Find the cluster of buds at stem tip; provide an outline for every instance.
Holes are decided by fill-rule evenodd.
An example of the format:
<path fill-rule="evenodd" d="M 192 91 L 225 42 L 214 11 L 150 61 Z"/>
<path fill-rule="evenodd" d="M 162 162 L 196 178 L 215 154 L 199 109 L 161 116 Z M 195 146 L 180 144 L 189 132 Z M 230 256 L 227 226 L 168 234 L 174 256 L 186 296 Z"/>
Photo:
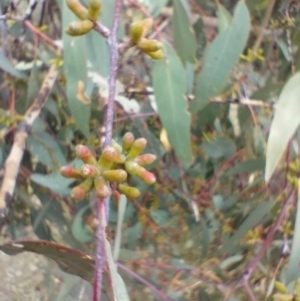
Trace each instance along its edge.
<path fill-rule="evenodd" d="M 162 43 L 154 39 L 148 39 L 144 37 L 149 33 L 149 32 L 152 28 L 153 24 L 153 20 L 151 19 L 146 19 L 141 21 L 133 23 L 130 28 L 130 35 L 131 43 L 135 46 L 137 46 L 140 50 L 153 59 L 156 60 L 163 58 Z"/>
<path fill-rule="evenodd" d="M 76 156 L 84 163 L 81 168 L 77 168 L 70 166 L 63 166 L 60 171 L 64 177 L 78 179 L 82 182 L 71 190 L 71 198 L 75 201 L 79 201 L 85 199 L 93 189 L 99 198 L 106 198 L 111 194 L 110 183 L 118 183 L 117 190 L 121 193 L 131 198 L 135 198 L 140 196 L 140 191 L 135 187 L 129 186 L 126 181 L 128 174 L 140 177 L 145 183 L 150 184 L 155 183 L 156 179 L 153 173 L 147 171 L 144 166 L 152 163 L 156 160 L 156 156 L 152 154 L 141 154 L 146 147 L 147 141 L 143 138 L 135 139 L 132 133 L 126 133 L 123 137 L 122 146 L 113 141 L 112 146 L 105 147 L 98 161 L 87 146 L 81 145 L 76 145 Z"/>
<path fill-rule="evenodd" d="M 74 36 L 78 36 L 83 35 L 89 32 L 94 26 L 94 22 L 96 22 L 97 21 L 101 11 L 101 4 L 100 0 L 89 0 L 88 8 L 87 8 L 81 4 L 79 0 L 66 0 L 66 1 L 68 8 L 82 21 L 75 21 L 70 23 L 66 31 L 69 35 Z"/>

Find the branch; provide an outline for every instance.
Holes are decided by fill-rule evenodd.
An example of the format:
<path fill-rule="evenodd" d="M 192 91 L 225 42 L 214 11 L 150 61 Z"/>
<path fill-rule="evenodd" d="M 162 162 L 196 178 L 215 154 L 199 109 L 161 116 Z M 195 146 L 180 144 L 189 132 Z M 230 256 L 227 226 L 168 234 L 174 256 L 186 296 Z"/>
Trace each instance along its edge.
<path fill-rule="evenodd" d="M 14 138 L 14 142 L 12 148 L 4 166 L 4 176 L 0 193 L 0 231 L 4 224 L 8 211 L 8 207 L 11 203 L 16 183 L 19 168 L 23 155 L 25 148 L 26 140 L 28 136 L 28 133 L 31 128 L 33 123 L 38 116 L 46 101 L 50 93 L 55 82 L 59 72 L 56 66 L 52 65 L 44 79 L 42 86 L 39 92 L 30 108 L 26 111 L 23 121 L 19 123 Z"/>
<path fill-rule="evenodd" d="M 105 139 L 103 147 L 105 148 L 111 144 L 113 128 L 114 110 L 114 102 L 116 90 L 116 84 L 118 67 L 119 57 L 119 49 L 117 39 L 118 26 L 122 8 L 123 0 L 117 0 L 116 2 L 113 23 L 113 25 L 109 35 L 105 27 L 99 27 L 98 22 L 94 28 L 103 35 L 107 34 L 108 38 L 107 41 L 110 53 L 110 65 L 109 88 L 109 92 L 107 108 L 104 125 L 106 129 Z M 104 244 L 105 237 L 103 237 L 105 232 L 102 225 L 107 224 L 103 221 L 108 221 L 109 215 L 109 202 L 110 198 L 103 199 L 97 199 L 97 216 L 99 222 L 97 228 L 97 243 L 96 252 L 95 273 L 93 291 L 93 301 L 100 301 L 102 281 L 102 275 L 106 259 Z M 105 206 L 105 210 L 103 210 L 103 205 Z"/>
<path fill-rule="evenodd" d="M 248 288 L 249 286 L 249 280 L 261 258 L 262 258 L 272 242 L 273 237 L 280 225 L 285 215 L 288 206 L 293 199 L 295 194 L 295 190 L 292 190 L 289 194 L 284 202 L 280 212 L 277 218 L 269 232 L 261 247 L 259 251 L 252 261 L 251 261 L 246 270 L 243 276 L 242 281 L 244 287 L 246 288 L 247 292 L 249 292 Z"/>

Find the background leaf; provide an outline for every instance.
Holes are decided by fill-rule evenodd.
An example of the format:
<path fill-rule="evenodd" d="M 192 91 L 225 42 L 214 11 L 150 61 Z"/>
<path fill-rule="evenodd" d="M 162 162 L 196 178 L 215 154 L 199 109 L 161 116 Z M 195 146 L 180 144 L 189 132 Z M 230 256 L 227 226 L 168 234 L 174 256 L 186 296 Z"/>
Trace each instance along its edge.
<path fill-rule="evenodd" d="M 216 96 L 220 94 L 226 85 L 230 73 L 235 65 L 238 61 L 240 56 L 246 45 L 250 31 L 251 26 L 249 13 L 244 1 L 239 1 L 235 9 L 232 23 L 228 29 L 221 32 L 214 40 L 207 50 L 203 59 L 202 70 L 196 79 L 195 98 L 191 104 L 191 112 L 195 113 L 204 107 L 207 103 L 210 97 Z"/>
<path fill-rule="evenodd" d="M 188 62 L 195 63 L 196 48 L 196 44 L 195 35 L 193 29 L 190 25 L 190 22 L 187 13 L 182 4 L 181 0 L 173 0 L 174 12 L 172 21 L 174 29 L 175 45 L 177 52 L 183 63 Z"/>
<path fill-rule="evenodd" d="M 69 9 L 65 1 L 64 1 L 62 10 L 63 20 L 62 25 L 64 29 L 63 32 L 64 64 L 64 69 L 67 80 L 67 87 L 66 91 L 71 112 L 77 125 L 84 135 L 87 137 L 89 136 L 89 127 L 90 109 L 90 105 L 84 104 L 76 98 L 77 85 L 80 80 L 86 84 L 87 82 L 87 56 L 86 43 L 85 36 L 76 37 L 72 37 L 65 33 L 65 30 L 71 22 L 75 20 L 75 16 Z"/>
<path fill-rule="evenodd" d="M 164 127 L 167 131 L 168 137 L 174 149 L 176 154 L 181 162 L 186 164 L 191 162 L 192 157 L 190 145 L 190 116 L 186 109 L 187 104 L 184 97 L 185 89 L 185 73 L 182 64 L 172 48 L 168 43 L 164 43 L 164 50 L 166 58 L 155 63 L 153 74 L 153 78 L 154 92 L 160 117 Z"/>
<path fill-rule="evenodd" d="M 276 109 L 274 117 L 271 125 L 270 132 L 267 145 L 266 157 L 266 161 L 265 180 L 269 181 L 277 166 L 286 148 L 289 141 L 293 136 L 296 130 L 300 123 L 300 116 L 298 111 L 300 98 L 300 71 L 291 77 L 284 87 L 279 97 L 279 99 L 276 105 Z"/>

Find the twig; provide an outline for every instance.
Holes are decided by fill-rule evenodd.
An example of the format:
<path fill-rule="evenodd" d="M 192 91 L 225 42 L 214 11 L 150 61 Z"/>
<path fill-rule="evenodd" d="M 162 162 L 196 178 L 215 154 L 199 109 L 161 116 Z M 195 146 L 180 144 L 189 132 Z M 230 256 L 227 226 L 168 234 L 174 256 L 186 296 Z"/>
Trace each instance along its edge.
<path fill-rule="evenodd" d="M 157 295 L 160 299 L 160 300 L 169 301 L 175 301 L 164 294 L 164 293 L 159 290 L 145 279 L 129 269 L 125 266 L 120 263 L 118 263 L 118 267 L 125 272 L 130 275 L 141 283 L 142 283 L 151 289 L 153 293 Z"/>
<path fill-rule="evenodd" d="M 114 102 L 116 90 L 116 85 L 119 56 L 119 52 L 117 38 L 117 31 L 122 8 L 123 0 L 117 0 L 115 6 L 113 25 L 107 40 L 110 53 L 110 65 L 109 88 L 109 92 L 106 115 L 104 124 L 106 129 L 105 139 L 103 147 L 105 148 L 111 144 L 113 128 L 114 108 Z M 93 301 L 99 301 L 100 299 L 102 280 L 102 276 L 106 260 L 104 242 L 105 237 L 103 237 L 105 231 L 103 231 L 103 219 L 108 220 L 109 214 L 109 202 L 110 198 L 103 199 L 97 199 L 97 216 L 99 221 L 96 234 L 97 240 L 95 270 L 94 284 L 93 289 Z M 103 27 L 99 27 L 96 22 L 96 29 L 102 34 L 108 33 Z M 105 207 L 106 214 L 103 214 L 103 204 Z"/>
<path fill-rule="evenodd" d="M 56 66 L 52 65 L 44 79 L 42 86 L 39 92 L 30 108 L 26 111 L 23 121 L 19 123 L 14 138 L 14 142 L 12 148 L 4 166 L 4 176 L 0 193 L 0 231 L 8 212 L 8 207 L 11 203 L 16 183 L 16 179 L 18 174 L 19 167 L 24 153 L 26 140 L 28 136 L 28 133 L 33 123 L 38 116 L 46 101 L 55 82 L 59 72 Z"/>
<path fill-rule="evenodd" d="M 288 206 L 293 199 L 295 194 L 295 190 L 292 190 L 288 195 L 285 201 L 284 202 L 280 212 L 277 218 L 269 232 L 261 247 L 259 251 L 252 261 L 251 261 L 246 270 L 242 278 L 242 283 L 246 290 L 247 290 L 247 286 L 249 282 L 249 280 L 257 265 L 269 247 L 272 242 L 273 237 L 280 225 L 285 215 L 286 210 Z"/>

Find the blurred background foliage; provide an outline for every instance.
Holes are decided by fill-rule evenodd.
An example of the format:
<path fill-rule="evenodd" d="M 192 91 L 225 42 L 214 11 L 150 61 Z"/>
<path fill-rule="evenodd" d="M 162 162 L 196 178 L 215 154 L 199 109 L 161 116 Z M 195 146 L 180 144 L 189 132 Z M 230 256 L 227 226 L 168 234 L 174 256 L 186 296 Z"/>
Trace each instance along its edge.
<path fill-rule="evenodd" d="M 118 142 L 126 131 L 148 140 L 148 151 L 156 154 L 158 159 L 151 167 L 157 178 L 157 183 L 149 187 L 133 177 L 132 182 L 141 190 L 142 196 L 135 200 L 128 200 L 124 215 L 119 261 L 173 300 L 249 300 L 246 292 L 238 285 L 249 263 L 256 255 L 280 211 L 287 189 L 297 189 L 298 167 L 287 175 L 284 160 L 279 160 L 281 153 L 269 164 L 271 171 L 280 163 L 276 176 L 266 185 L 264 177 L 268 136 L 276 103 L 287 80 L 299 70 L 299 16 L 300 2 L 285 0 L 222 0 L 125 0 L 119 33 L 119 41 L 127 41 L 130 23 L 152 15 L 156 24 L 150 36 L 163 41 L 166 60 L 154 62 L 133 47 L 121 55 L 115 107 L 114 138 Z M 61 73 L 41 114 L 30 131 L 9 215 L 10 223 L 6 226 L 2 241 L 24 238 L 37 238 L 59 243 L 90 255 L 94 254 L 93 230 L 97 222 L 93 212 L 93 197 L 75 204 L 68 196 L 74 181 L 59 176 L 59 167 L 68 164 L 79 165 L 74 152 L 76 144 L 86 144 L 98 154 L 103 130 L 102 126 L 108 92 L 109 54 L 105 39 L 95 32 L 76 38 L 68 37 L 63 31 L 74 17 L 62 0 L 40 0 L 30 18 L 35 30 L 18 21 L 28 9 L 27 1 L 3 1 L 0 5 L 2 13 L 11 17 L 6 20 L 0 19 L 1 41 L 0 66 L 0 164 L 2 168 L 12 146 L 14 132 L 18 123 L 38 92 L 47 69 L 54 62 L 61 67 Z M 296 202 L 291 202 L 266 254 L 256 268 L 250 283 L 252 289 L 259 300 L 271 299 L 278 290 L 278 282 L 283 283 L 292 291 L 293 281 L 299 277 L 299 260 L 293 256 L 294 276 L 287 279 L 289 258 L 287 250 L 281 251 L 284 245 L 289 251 L 293 238 L 296 212 Z M 44 299 L 27 300 L 85 300 L 90 288 L 88 282 L 58 271 L 53 263 L 48 263 L 43 267 Z M 148 287 L 136 281 L 124 272 L 124 278 L 131 300 L 163 300 Z M 100 21 L 107 26 L 111 27 L 115 0 L 102 0 L 103 8 Z M 109 230 L 113 245 L 118 219 L 118 201 L 112 197 Z M 76 96 L 76 86 L 79 80 L 84 81 L 90 104 L 80 102 Z M 290 145 L 289 159 L 296 167 L 299 144 L 296 139 Z M 283 122 L 278 128 L 282 137 L 292 138 L 293 134 Z M 293 105 L 287 114 L 298 114 L 299 107 Z M 49 38 L 50 42 L 35 32 L 40 31 Z M 74 293 L 74 287 L 81 287 L 82 291 Z M 291 96 L 299 100 L 299 93 Z"/>

